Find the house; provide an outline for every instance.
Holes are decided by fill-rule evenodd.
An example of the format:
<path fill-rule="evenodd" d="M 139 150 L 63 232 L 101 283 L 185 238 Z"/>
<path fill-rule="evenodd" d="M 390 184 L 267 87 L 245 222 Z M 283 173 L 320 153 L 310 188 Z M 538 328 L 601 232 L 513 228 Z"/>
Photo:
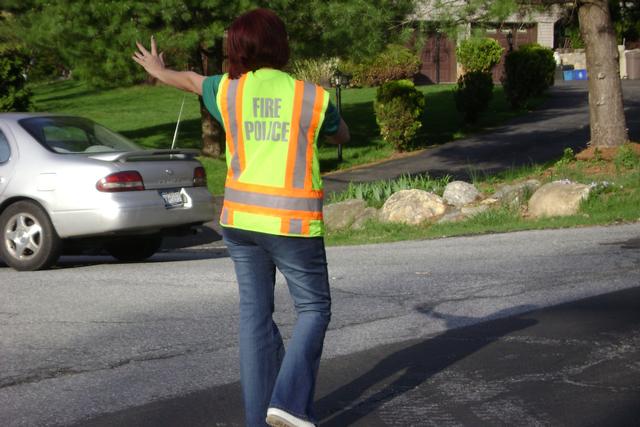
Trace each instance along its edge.
<path fill-rule="evenodd" d="M 470 19 L 466 22 L 459 18 L 455 18 L 457 6 L 460 11 L 467 3 L 463 0 L 451 3 L 447 11 L 442 11 L 441 3 L 436 0 L 424 0 L 418 6 L 413 18 L 418 21 L 427 22 L 442 22 L 445 12 L 449 18 L 457 19 L 462 22 L 459 26 L 462 36 L 478 32 L 484 33 L 488 37 L 496 39 L 504 49 L 504 54 L 500 62 L 494 69 L 493 73 L 494 81 L 499 82 L 503 74 L 504 57 L 508 51 L 524 44 L 537 43 L 550 48 L 554 48 L 554 26 L 562 17 L 563 8 L 559 6 L 554 6 L 544 11 L 522 11 L 507 17 L 501 22 L 490 22 L 480 16 L 482 12 L 477 12 L 478 19 Z M 456 41 L 443 32 L 434 30 L 429 32 L 421 54 L 422 65 L 416 80 L 417 84 L 442 83 L 455 83 L 462 70 L 456 59 Z"/>

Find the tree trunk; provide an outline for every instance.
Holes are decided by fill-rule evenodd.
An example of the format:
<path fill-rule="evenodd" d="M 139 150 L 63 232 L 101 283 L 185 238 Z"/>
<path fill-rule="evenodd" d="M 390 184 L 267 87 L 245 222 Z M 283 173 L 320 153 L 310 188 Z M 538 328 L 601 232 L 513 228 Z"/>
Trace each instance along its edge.
<path fill-rule="evenodd" d="M 225 154 L 225 135 L 224 130 L 220 124 L 213 118 L 204 105 L 202 97 L 199 97 L 202 126 L 202 138 L 203 142 L 202 149 L 202 155 L 209 157 L 218 158 Z M 216 41 L 213 49 L 208 49 L 203 45 L 200 50 L 200 54 L 203 74 L 206 75 L 219 74 L 222 70 L 222 51 L 220 42 Z"/>
<path fill-rule="evenodd" d="M 589 101 L 591 140 L 589 144 L 593 146 L 606 147 L 619 146 L 628 141 L 628 135 L 624 113 L 621 83 L 619 69 L 619 56 L 616 37 L 614 32 L 607 0 L 579 0 L 579 22 L 581 34 L 586 46 L 586 56 L 589 79 Z"/>

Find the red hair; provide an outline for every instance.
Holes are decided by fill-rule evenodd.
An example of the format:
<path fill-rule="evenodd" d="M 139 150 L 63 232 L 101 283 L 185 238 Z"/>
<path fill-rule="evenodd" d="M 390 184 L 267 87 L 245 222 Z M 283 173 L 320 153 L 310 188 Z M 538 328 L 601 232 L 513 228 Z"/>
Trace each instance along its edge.
<path fill-rule="evenodd" d="M 247 72 L 256 70 L 263 67 L 283 69 L 288 62 L 290 53 L 288 41 L 288 37 L 284 23 L 273 11 L 261 8 L 253 10 L 242 15 L 235 19 L 228 30 L 227 39 L 227 51 L 229 62 L 229 77 L 234 79 Z"/>

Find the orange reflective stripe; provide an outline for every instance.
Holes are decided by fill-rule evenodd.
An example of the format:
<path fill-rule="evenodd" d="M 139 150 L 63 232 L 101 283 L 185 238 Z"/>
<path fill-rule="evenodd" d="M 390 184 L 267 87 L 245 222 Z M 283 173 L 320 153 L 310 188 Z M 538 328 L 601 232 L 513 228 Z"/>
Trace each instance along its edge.
<path fill-rule="evenodd" d="M 313 114 L 310 127 L 308 132 L 307 139 L 306 164 L 306 169 L 304 185 L 304 189 L 312 189 L 312 161 L 314 152 L 313 148 L 316 132 L 319 125 L 320 117 L 321 116 L 324 102 L 324 91 L 320 86 L 316 86 L 316 91 L 315 102 L 313 108 Z"/>
<path fill-rule="evenodd" d="M 285 187 L 289 189 L 293 188 L 294 171 L 296 162 L 298 138 L 303 101 L 304 87 L 304 81 L 295 80 L 294 106 L 291 123 L 291 131 L 289 141 L 289 146 L 285 177 Z"/>
<path fill-rule="evenodd" d="M 237 136 L 236 135 L 237 142 L 237 152 L 239 157 L 240 171 L 244 171 L 245 167 L 245 155 L 243 135 L 244 130 L 243 125 L 242 117 L 243 117 L 242 111 L 243 105 L 243 95 L 244 87 L 248 74 L 249 73 L 245 73 L 240 79 L 238 84 L 238 88 L 236 96 L 236 110 Z"/>
<path fill-rule="evenodd" d="M 286 218 L 282 218 L 281 221 L 281 227 L 280 232 L 284 234 L 289 234 L 290 232 L 290 221 Z"/>
<path fill-rule="evenodd" d="M 315 212 L 299 211 L 259 207 L 224 200 L 224 206 L 231 209 L 254 214 L 280 217 L 282 218 L 289 217 L 312 220 L 322 220 L 322 212 Z"/>
<path fill-rule="evenodd" d="M 278 195 L 294 197 L 323 198 L 324 194 L 322 190 L 307 190 L 301 189 L 273 187 L 264 185 L 243 183 L 235 180 L 226 182 L 226 187 L 238 190 L 247 191 L 272 195 Z"/>
<path fill-rule="evenodd" d="M 310 222 L 308 219 L 304 219 L 303 218 L 302 223 L 301 235 L 309 235 L 310 233 Z"/>
<path fill-rule="evenodd" d="M 225 206 L 224 206 L 221 213 L 221 217 L 220 220 L 221 224 L 226 225 L 233 225 L 233 210 Z"/>
<path fill-rule="evenodd" d="M 229 209 L 228 212 L 228 225 L 234 225 L 234 211 L 233 209 Z"/>

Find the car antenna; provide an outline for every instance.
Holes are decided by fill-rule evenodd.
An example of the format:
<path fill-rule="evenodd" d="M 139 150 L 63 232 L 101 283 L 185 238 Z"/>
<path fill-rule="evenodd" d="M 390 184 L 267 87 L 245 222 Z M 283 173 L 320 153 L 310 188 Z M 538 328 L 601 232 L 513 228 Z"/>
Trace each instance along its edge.
<path fill-rule="evenodd" d="M 172 150 L 174 149 L 177 138 L 179 126 L 183 109 L 185 101 L 186 95 L 186 93 L 183 97 L 181 106 L 178 117 L 171 147 L 171 151 Z"/>

